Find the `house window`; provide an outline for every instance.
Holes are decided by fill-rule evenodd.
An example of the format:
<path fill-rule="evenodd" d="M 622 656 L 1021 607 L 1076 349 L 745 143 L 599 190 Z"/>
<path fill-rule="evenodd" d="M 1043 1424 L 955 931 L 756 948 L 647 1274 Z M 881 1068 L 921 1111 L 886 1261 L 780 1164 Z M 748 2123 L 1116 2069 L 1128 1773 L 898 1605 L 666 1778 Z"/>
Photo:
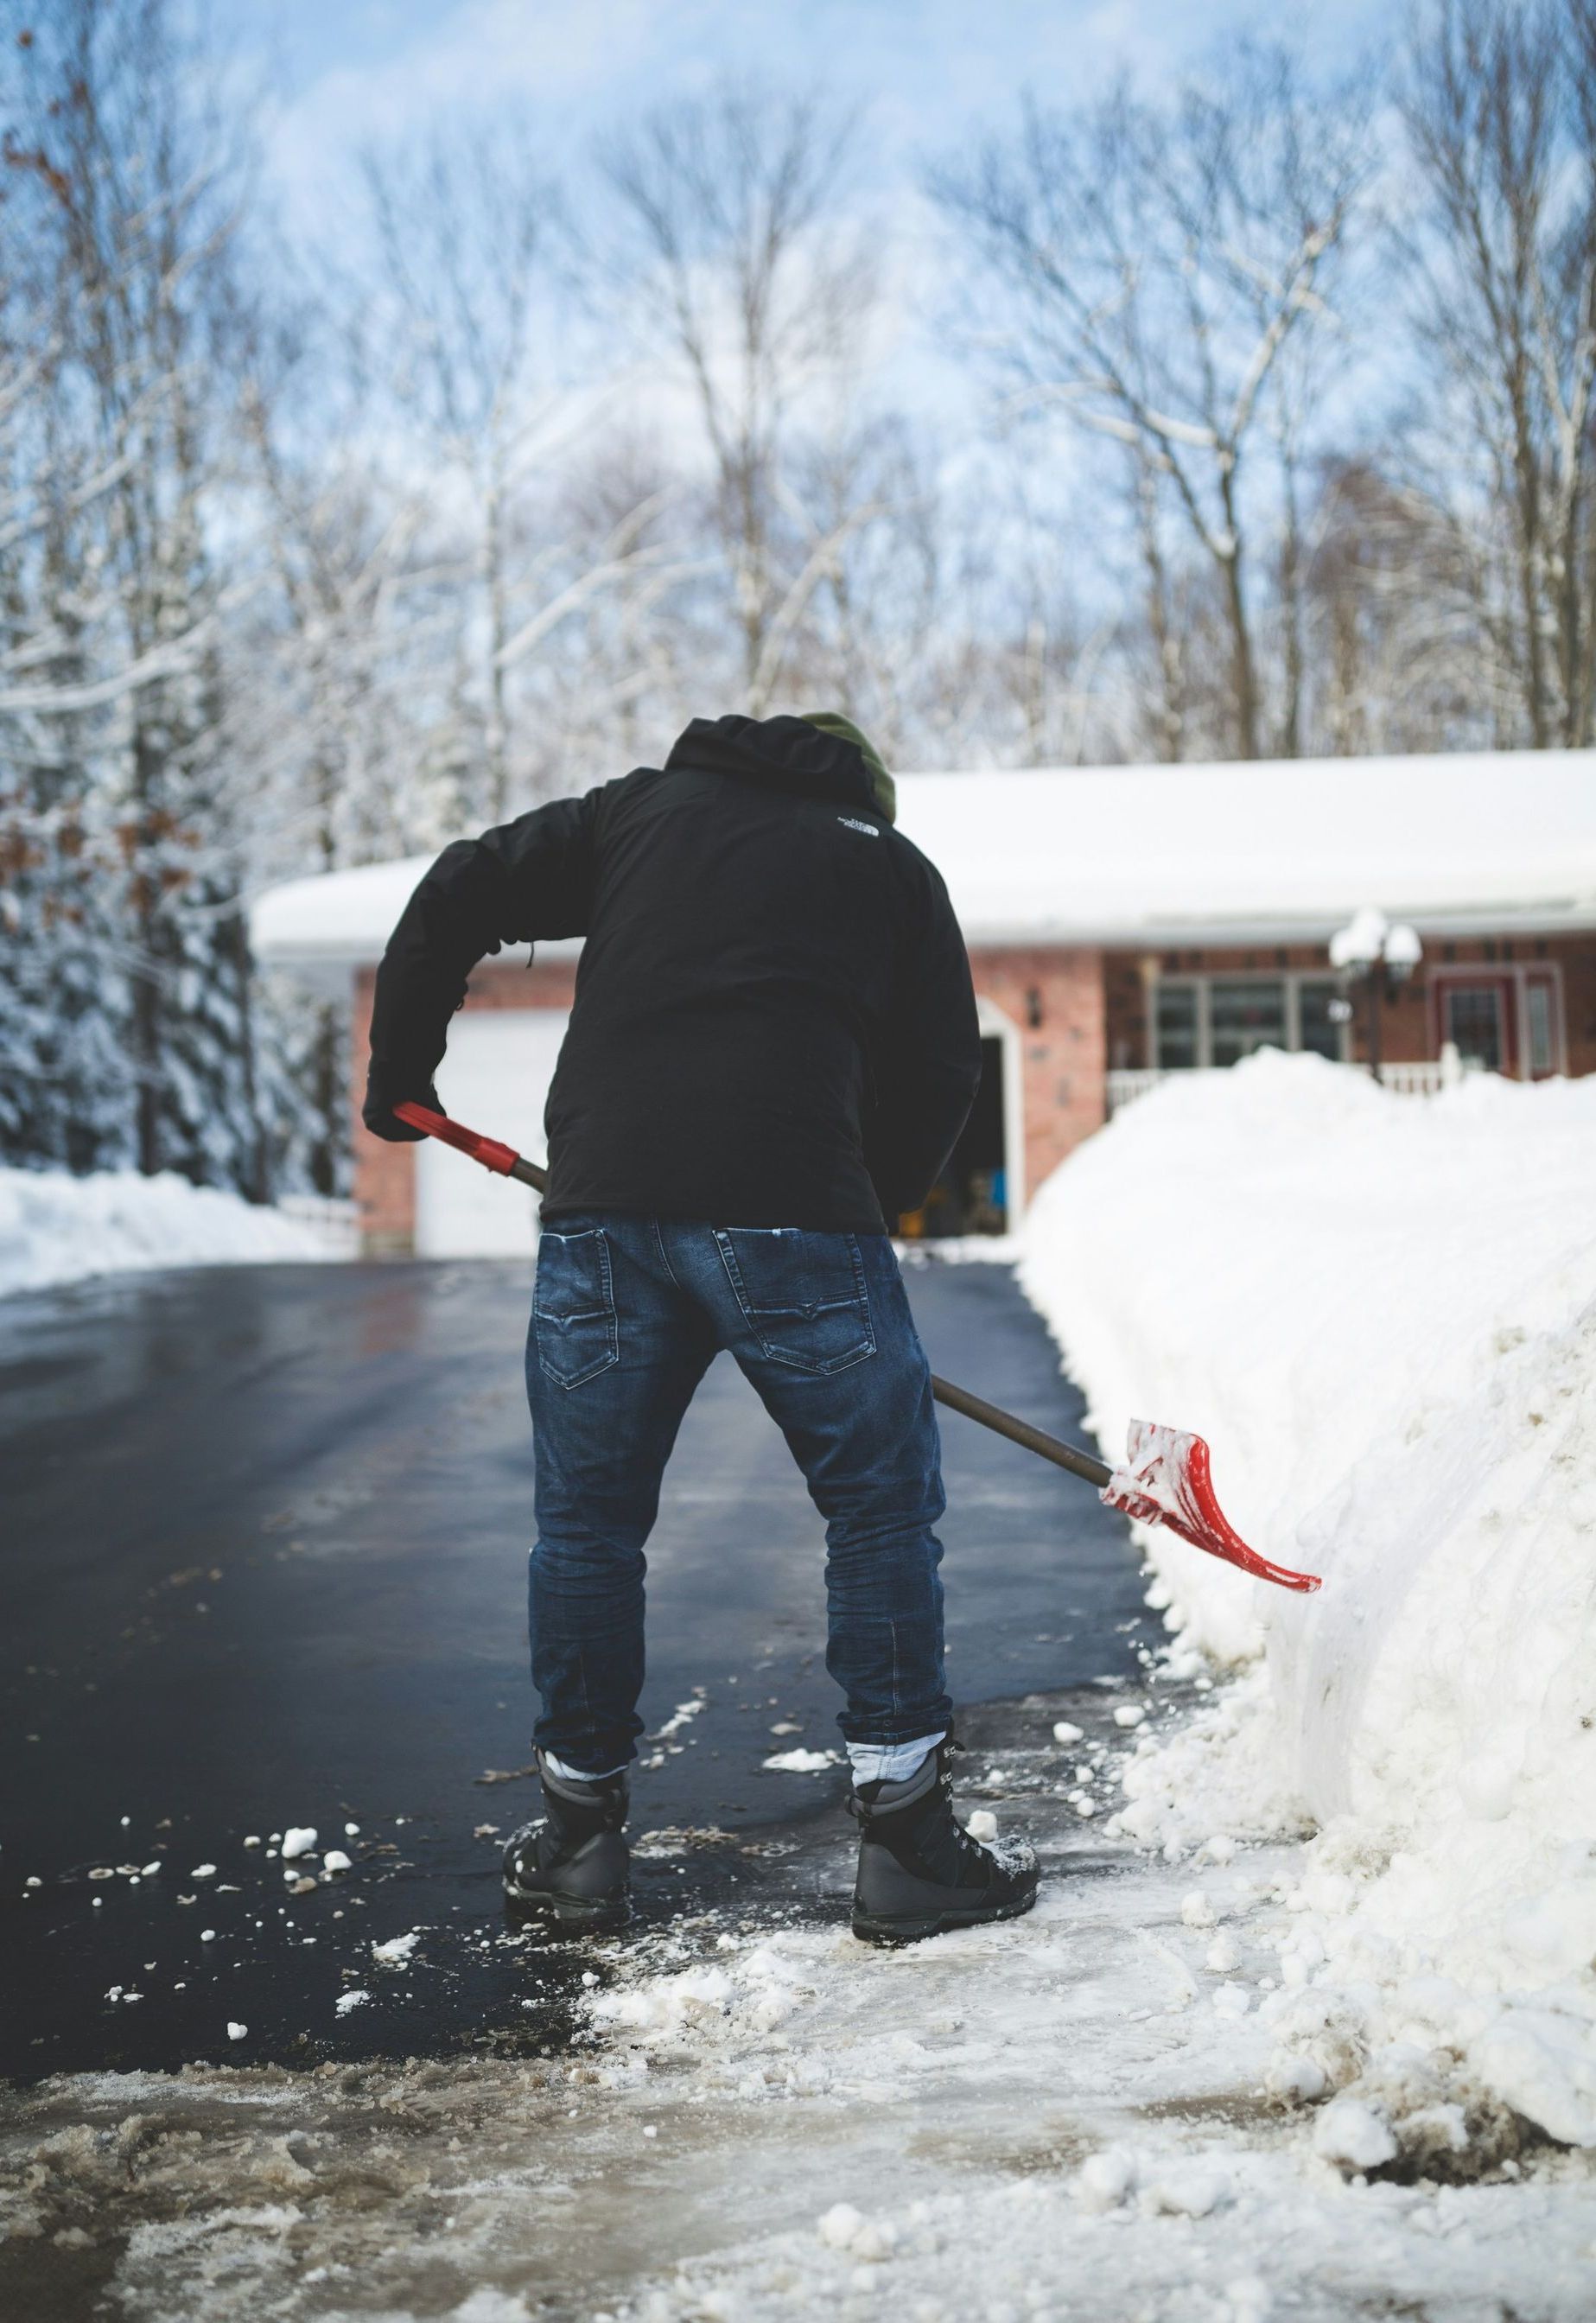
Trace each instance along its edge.
<path fill-rule="evenodd" d="M 1301 979 L 1298 985 L 1298 1047 L 1335 1061 L 1344 1054 L 1341 1026 L 1331 1018 L 1331 1005 L 1338 996 L 1337 985 L 1331 979 Z"/>
<path fill-rule="evenodd" d="M 1464 1064 L 1500 1073 L 1505 1062 L 1504 991 L 1500 983 L 1468 984 L 1458 981 L 1447 984 L 1444 997 L 1445 1037 L 1454 1044 Z"/>
<path fill-rule="evenodd" d="M 1307 1050 L 1336 1060 L 1345 1053 L 1343 1028 L 1331 1019 L 1331 1004 L 1338 993 L 1335 979 L 1289 973 L 1165 977 L 1157 983 L 1153 1019 L 1155 1035 L 1153 1062 L 1162 1070 L 1231 1066 L 1265 1045 L 1289 1051 Z"/>
<path fill-rule="evenodd" d="M 1526 1011 L 1527 1070 L 1532 1079 L 1548 1076 L 1556 1070 L 1557 1055 L 1551 983 L 1543 978 L 1526 982 Z"/>
<path fill-rule="evenodd" d="M 1162 1070 L 1195 1067 L 1199 1061 L 1198 986 L 1191 982 L 1163 982 L 1158 987 L 1156 1018 L 1157 1038 L 1157 1063 Z"/>
<path fill-rule="evenodd" d="M 1233 1065 L 1263 1046 L 1288 1047 L 1287 988 L 1284 980 L 1249 977 L 1233 979 L 1215 979 L 1207 986 L 1211 1064 L 1220 1067 Z"/>

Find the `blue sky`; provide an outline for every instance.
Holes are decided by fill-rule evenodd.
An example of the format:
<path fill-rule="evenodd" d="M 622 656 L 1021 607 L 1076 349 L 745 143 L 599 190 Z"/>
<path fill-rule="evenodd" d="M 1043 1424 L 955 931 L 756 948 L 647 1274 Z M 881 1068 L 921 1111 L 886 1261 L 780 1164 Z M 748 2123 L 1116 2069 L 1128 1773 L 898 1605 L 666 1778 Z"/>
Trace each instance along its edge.
<path fill-rule="evenodd" d="M 290 214 L 319 207 L 361 142 L 422 124 L 438 109 L 512 98 L 537 118 L 553 148 L 579 147 L 594 128 L 664 97 L 702 87 L 729 69 L 803 82 L 817 79 L 867 100 L 885 175 L 912 175 L 922 154 L 955 143 L 972 126 L 1005 118 L 1023 87 L 1055 102 L 1093 89 L 1126 69 L 1154 80 L 1224 34 L 1247 28 L 1291 32 L 1313 60 L 1334 69 L 1391 31 L 1391 9 L 1372 0 L 1325 0 L 1290 15 L 1253 0 L 810 0 L 784 6 L 768 0 L 263 0 L 253 13 L 227 18 L 231 39 L 271 78 L 271 161 Z"/>
<path fill-rule="evenodd" d="M 436 119 L 506 105 L 525 116 L 546 170 L 581 183 L 594 135 L 664 100 L 703 89 L 729 71 L 804 87 L 818 82 L 867 106 L 866 203 L 892 253 L 892 291 L 879 313 L 871 380 L 885 402 L 930 426 L 946 479 L 980 475 L 1000 399 L 983 365 L 961 360 L 954 285 L 939 223 L 920 193 L 925 163 L 955 152 L 977 130 L 1012 123 L 1022 92 L 1052 105 L 1091 95 L 1126 72 L 1153 86 L 1234 33 L 1289 32 L 1307 64 L 1334 75 L 1399 30 L 1389 0 L 1325 0 L 1292 14 L 1260 0 L 262 0 L 221 20 L 235 60 L 267 87 L 265 158 L 279 214 L 297 239 L 332 246 L 347 259 L 362 233 L 353 162 L 362 146 L 423 131 Z M 1072 503 L 1079 464 L 1101 457 L 1100 445 L 1059 426 L 1048 431 L 1049 458 L 1031 480 Z M 651 387 L 648 409 L 667 432 L 672 412 Z"/>

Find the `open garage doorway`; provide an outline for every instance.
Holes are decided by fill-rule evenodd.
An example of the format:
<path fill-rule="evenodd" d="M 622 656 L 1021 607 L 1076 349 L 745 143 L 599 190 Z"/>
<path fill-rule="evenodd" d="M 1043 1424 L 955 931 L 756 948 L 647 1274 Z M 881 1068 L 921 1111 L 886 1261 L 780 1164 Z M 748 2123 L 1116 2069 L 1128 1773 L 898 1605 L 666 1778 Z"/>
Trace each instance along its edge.
<path fill-rule="evenodd" d="M 454 1018 L 436 1086 L 446 1111 L 540 1162 L 546 1157 L 542 1113 L 569 1016 L 565 1009 L 544 1008 L 468 1008 Z M 416 1176 L 415 1254 L 431 1258 L 529 1256 L 536 1248 L 538 1199 L 528 1188 L 494 1174 L 441 1142 L 427 1140 L 414 1147 Z"/>
<path fill-rule="evenodd" d="M 978 1003 L 982 1036 L 982 1076 L 971 1112 L 949 1162 L 922 1209 L 903 1217 L 900 1231 L 909 1239 L 934 1239 L 969 1235 L 1002 1235 L 1015 1229 L 1023 1206 L 1019 1038 L 1016 1029 L 990 1003 Z"/>

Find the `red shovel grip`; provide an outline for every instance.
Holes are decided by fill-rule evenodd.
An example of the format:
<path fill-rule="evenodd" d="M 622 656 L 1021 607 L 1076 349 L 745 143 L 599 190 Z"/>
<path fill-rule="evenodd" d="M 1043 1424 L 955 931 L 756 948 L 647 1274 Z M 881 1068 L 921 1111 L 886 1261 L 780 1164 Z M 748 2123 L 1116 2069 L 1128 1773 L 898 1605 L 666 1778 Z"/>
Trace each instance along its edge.
<path fill-rule="evenodd" d="M 527 1162 L 509 1146 L 484 1136 L 437 1112 L 408 1099 L 392 1106 L 395 1117 L 459 1151 L 498 1174 L 514 1177 L 542 1190 L 546 1181 L 546 1173 L 537 1165 Z"/>

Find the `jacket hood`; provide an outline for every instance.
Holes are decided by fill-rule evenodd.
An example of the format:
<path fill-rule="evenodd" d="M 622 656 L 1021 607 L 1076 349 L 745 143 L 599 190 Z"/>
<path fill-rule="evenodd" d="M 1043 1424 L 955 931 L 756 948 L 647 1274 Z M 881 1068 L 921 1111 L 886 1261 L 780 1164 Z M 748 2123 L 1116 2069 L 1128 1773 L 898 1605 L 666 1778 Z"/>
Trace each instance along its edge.
<path fill-rule="evenodd" d="M 718 773 L 797 795 L 825 799 L 881 815 L 869 768 L 858 745 L 821 730 L 802 717 L 782 715 L 760 721 L 732 713 L 715 720 L 694 719 L 674 743 L 665 763 L 666 771 L 684 767 Z"/>

